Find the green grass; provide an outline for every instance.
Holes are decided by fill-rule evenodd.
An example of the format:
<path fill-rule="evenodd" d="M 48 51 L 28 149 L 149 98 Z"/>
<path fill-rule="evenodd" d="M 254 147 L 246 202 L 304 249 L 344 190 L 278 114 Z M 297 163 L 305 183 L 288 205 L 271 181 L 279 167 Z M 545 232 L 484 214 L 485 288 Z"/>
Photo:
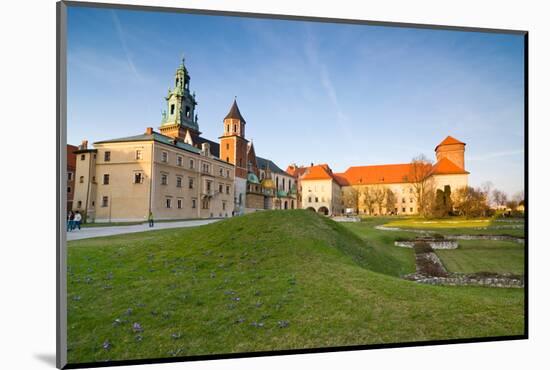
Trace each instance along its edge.
<path fill-rule="evenodd" d="M 488 218 L 482 218 L 470 219 L 458 217 L 454 217 L 443 219 L 429 219 L 413 217 L 404 217 L 402 218 L 393 218 L 383 226 L 410 229 L 428 230 L 445 235 L 457 235 L 461 234 L 482 235 L 507 235 L 517 237 L 524 237 L 524 219 L 511 219 L 506 222 L 498 219 Z"/>
<path fill-rule="evenodd" d="M 436 252 L 447 269 L 452 272 L 467 273 L 485 272 L 504 273 L 511 273 L 523 275 L 524 271 L 524 245 L 519 243 L 504 241 L 474 240 L 468 241 L 460 239 L 458 249 L 454 250 L 437 250 Z"/>
<path fill-rule="evenodd" d="M 376 221 L 365 221 L 362 226 L 341 225 L 306 210 L 260 212 L 194 228 L 171 229 L 68 242 L 68 358 L 70 363 L 288 349 L 510 335 L 523 335 L 523 290 L 470 287 L 442 287 L 417 284 L 392 276 L 411 269 L 409 252 L 384 247 L 391 238 L 377 231 L 371 237 L 368 231 Z M 138 334 L 132 331 L 132 323 L 139 323 L 144 330 Z M 101 348 L 109 340 L 110 349 Z M 262 327 L 253 326 L 253 322 L 262 323 Z"/>

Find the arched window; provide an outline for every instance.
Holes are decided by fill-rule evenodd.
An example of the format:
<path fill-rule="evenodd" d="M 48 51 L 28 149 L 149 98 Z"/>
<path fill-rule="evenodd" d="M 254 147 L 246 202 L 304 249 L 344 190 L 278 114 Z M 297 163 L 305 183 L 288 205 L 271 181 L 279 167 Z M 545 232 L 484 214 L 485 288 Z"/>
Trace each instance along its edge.
<path fill-rule="evenodd" d="M 276 177 L 276 188 L 278 191 L 279 187 L 279 179 L 280 178 Z"/>

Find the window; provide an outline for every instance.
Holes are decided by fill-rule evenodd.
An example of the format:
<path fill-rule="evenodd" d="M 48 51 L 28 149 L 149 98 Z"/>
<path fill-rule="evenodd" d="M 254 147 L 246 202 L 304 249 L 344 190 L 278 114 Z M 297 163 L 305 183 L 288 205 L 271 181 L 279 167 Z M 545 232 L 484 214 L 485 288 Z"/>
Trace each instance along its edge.
<path fill-rule="evenodd" d="M 196 207 L 197 200 L 198 199 L 194 198 L 192 200 L 192 208 L 195 209 Z"/>
<path fill-rule="evenodd" d="M 104 185 L 108 185 L 110 181 L 110 175 L 108 174 L 104 174 L 103 177 L 103 183 Z"/>
<path fill-rule="evenodd" d="M 209 181 L 206 181 L 206 190 L 209 194 L 211 190 L 211 183 L 213 182 Z"/>
<path fill-rule="evenodd" d="M 226 185 L 226 194 L 230 194 L 230 186 L 228 185 Z"/>
<path fill-rule="evenodd" d="M 406 208 L 404 206 L 402 209 L 402 212 L 406 212 Z"/>
<path fill-rule="evenodd" d="M 109 203 L 108 200 L 109 202 L 108 196 L 103 196 L 102 199 L 102 207 L 107 207 Z"/>
<path fill-rule="evenodd" d="M 136 160 L 141 160 L 143 159 L 143 155 L 142 150 L 138 149 L 137 151 L 136 149 Z"/>
<path fill-rule="evenodd" d="M 229 143 L 226 143 L 226 149 L 229 150 Z"/>
<path fill-rule="evenodd" d="M 223 168 L 221 168 L 220 167 L 219 172 L 220 177 L 221 177 L 225 176 L 223 174 Z"/>
<path fill-rule="evenodd" d="M 82 161 L 85 160 L 85 154 L 82 154 L 80 157 L 80 158 Z"/>
<path fill-rule="evenodd" d="M 182 209 L 183 201 L 182 199 L 177 199 L 177 207 L 178 209 Z"/>
<path fill-rule="evenodd" d="M 167 185 L 167 179 L 168 175 L 163 173 L 162 175 L 161 173 L 161 185 Z"/>
<path fill-rule="evenodd" d="M 413 208 L 411 206 L 410 210 L 411 214 L 413 212 Z"/>
<path fill-rule="evenodd" d="M 210 171 L 210 167 L 208 163 L 203 163 L 202 166 L 202 171 L 205 173 L 209 173 Z"/>
<path fill-rule="evenodd" d="M 185 114 L 188 119 L 190 116 L 190 109 L 187 105 L 185 108 Z"/>
<path fill-rule="evenodd" d="M 404 198 L 402 198 L 402 203 L 406 203 L 406 199 Z"/>
<path fill-rule="evenodd" d="M 189 189 L 193 189 L 194 187 L 194 180 L 193 178 L 189 178 L 189 184 L 188 182 Z"/>
<path fill-rule="evenodd" d="M 161 161 L 166 163 L 167 161 L 168 163 L 168 152 L 164 151 L 162 151 L 161 156 Z"/>
<path fill-rule="evenodd" d="M 80 176 L 79 181 L 81 183 L 85 182 L 84 181 L 84 176 Z"/>
<path fill-rule="evenodd" d="M 223 184 L 220 183 L 219 186 L 219 193 L 223 193 Z"/>
<path fill-rule="evenodd" d="M 222 203 L 222 210 L 226 210 L 226 203 L 224 200 Z"/>
<path fill-rule="evenodd" d="M 318 203 L 318 197 L 315 197 L 315 202 Z"/>
<path fill-rule="evenodd" d="M 171 198 L 166 198 L 166 208 L 171 208 Z"/>
<path fill-rule="evenodd" d="M 229 162 L 229 157 L 226 157 L 226 162 Z"/>
<path fill-rule="evenodd" d="M 183 166 L 183 157 L 181 156 L 177 156 L 177 165 L 179 166 Z"/>
<path fill-rule="evenodd" d="M 68 172 L 67 176 L 68 180 L 68 181 L 72 181 L 73 179 L 73 172 Z"/>
<path fill-rule="evenodd" d="M 91 204 L 93 208 L 95 205 L 95 201 L 92 201 Z"/>
<path fill-rule="evenodd" d="M 67 193 L 69 193 L 70 195 L 71 191 L 71 187 L 69 187 L 71 186 L 67 187 Z"/>
<path fill-rule="evenodd" d="M 77 203 L 77 208 L 81 208 L 82 206 L 82 201 L 79 200 Z"/>
<path fill-rule="evenodd" d="M 410 203 L 413 203 L 413 198 L 410 198 Z"/>
<path fill-rule="evenodd" d="M 230 171 L 228 170 L 226 170 L 227 176 L 229 179 L 230 175 Z"/>
<path fill-rule="evenodd" d="M 111 152 L 109 151 L 105 151 L 104 156 L 104 160 L 105 162 L 109 162 L 111 158 Z"/>
<path fill-rule="evenodd" d="M 170 114 L 173 115 L 175 110 L 175 106 L 176 105 L 172 104 L 170 106 Z"/>
<path fill-rule="evenodd" d="M 311 203 L 312 202 L 312 198 L 310 197 L 308 197 L 308 202 Z"/>
<path fill-rule="evenodd" d="M 202 202 L 202 209 L 209 209 L 209 202 L 208 198 L 203 198 L 201 204 Z"/>
<path fill-rule="evenodd" d="M 96 184 L 94 183 L 96 183 L 96 178 L 94 175 L 92 178 L 92 183 Z"/>
<path fill-rule="evenodd" d="M 194 160 L 192 159 L 190 159 L 190 168 L 193 169 L 194 169 Z"/>
<path fill-rule="evenodd" d="M 139 172 L 135 172 L 134 175 L 134 183 L 139 184 L 143 183 L 144 177 L 143 173 Z"/>
<path fill-rule="evenodd" d="M 182 186 L 182 177 L 178 176 L 176 178 L 176 186 L 179 188 L 183 187 Z"/>

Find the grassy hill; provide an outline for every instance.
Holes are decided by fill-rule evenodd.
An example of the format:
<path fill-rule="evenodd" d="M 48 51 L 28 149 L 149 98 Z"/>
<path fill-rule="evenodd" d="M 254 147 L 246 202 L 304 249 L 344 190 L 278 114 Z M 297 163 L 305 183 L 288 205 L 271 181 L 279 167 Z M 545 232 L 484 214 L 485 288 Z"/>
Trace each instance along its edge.
<path fill-rule="evenodd" d="M 350 229 L 307 210 L 260 212 L 195 228 L 163 230 L 68 242 L 68 357 L 70 363 L 110 360 L 146 358 L 317 347 L 523 334 L 523 290 L 427 286 L 399 279 L 395 275 L 410 269 L 409 258 L 371 242 Z"/>

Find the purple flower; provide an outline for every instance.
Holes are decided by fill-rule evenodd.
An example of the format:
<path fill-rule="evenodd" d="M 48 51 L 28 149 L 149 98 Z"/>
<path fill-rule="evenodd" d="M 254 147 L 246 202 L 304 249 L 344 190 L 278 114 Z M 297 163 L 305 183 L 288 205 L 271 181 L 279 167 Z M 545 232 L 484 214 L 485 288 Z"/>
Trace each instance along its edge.
<path fill-rule="evenodd" d="M 108 350 L 111 348 L 111 344 L 110 344 L 109 340 L 105 340 L 102 345 L 103 349 Z"/>
<path fill-rule="evenodd" d="M 133 324 L 133 331 L 136 332 L 142 332 L 143 330 L 143 329 L 140 324 L 136 322 L 136 323 Z"/>

